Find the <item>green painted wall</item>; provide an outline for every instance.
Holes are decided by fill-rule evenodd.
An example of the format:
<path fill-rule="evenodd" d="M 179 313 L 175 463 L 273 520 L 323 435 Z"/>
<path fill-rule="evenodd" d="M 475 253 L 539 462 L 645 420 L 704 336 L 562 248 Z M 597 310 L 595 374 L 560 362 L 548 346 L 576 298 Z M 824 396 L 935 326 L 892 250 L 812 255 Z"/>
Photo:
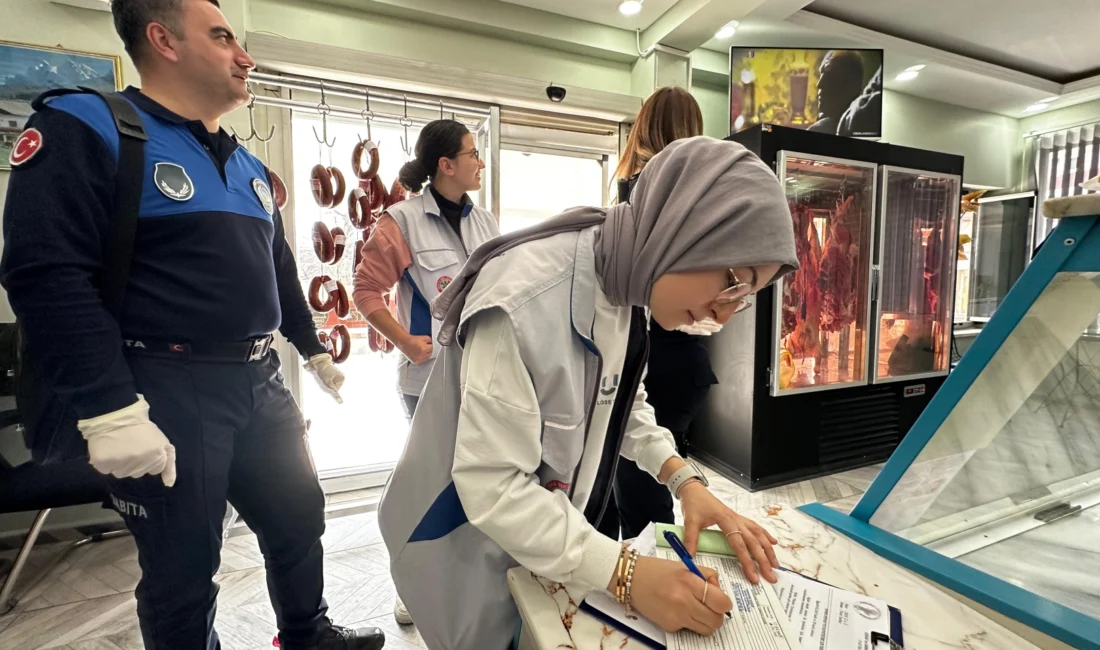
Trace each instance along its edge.
<path fill-rule="evenodd" d="M 698 103 L 703 114 L 704 126 L 704 134 L 716 138 L 725 138 L 728 134 L 729 119 L 728 90 L 725 85 L 715 85 L 695 82 L 692 87 L 691 93 Z"/>
<path fill-rule="evenodd" d="M 531 79 L 545 79 L 567 87 L 572 85 L 624 94 L 631 94 L 631 64 L 606 61 L 551 49 L 373 14 L 367 14 L 340 7 L 299 0 L 251 0 L 250 30 L 272 33 L 290 38 L 428 62 Z"/>

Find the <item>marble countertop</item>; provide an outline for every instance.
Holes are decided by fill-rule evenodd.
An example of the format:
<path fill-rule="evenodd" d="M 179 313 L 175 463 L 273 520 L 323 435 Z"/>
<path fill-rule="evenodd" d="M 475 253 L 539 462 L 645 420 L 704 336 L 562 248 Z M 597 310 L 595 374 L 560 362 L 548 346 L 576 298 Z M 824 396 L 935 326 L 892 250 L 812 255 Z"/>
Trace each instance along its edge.
<path fill-rule="evenodd" d="M 782 566 L 838 587 L 882 599 L 902 612 L 906 650 L 1030 650 L 1037 647 L 948 595 L 918 576 L 880 557 L 814 519 L 792 508 L 772 507 L 762 511 L 741 513 L 756 519 L 779 539 L 777 554 Z M 509 573 L 509 584 L 524 621 L 524 643 L 539 650 L 597 650 L 646 649 L 645 645 L 611 628 L 577 608 L 584 593 L 537 576 L 518 567 Z"/>

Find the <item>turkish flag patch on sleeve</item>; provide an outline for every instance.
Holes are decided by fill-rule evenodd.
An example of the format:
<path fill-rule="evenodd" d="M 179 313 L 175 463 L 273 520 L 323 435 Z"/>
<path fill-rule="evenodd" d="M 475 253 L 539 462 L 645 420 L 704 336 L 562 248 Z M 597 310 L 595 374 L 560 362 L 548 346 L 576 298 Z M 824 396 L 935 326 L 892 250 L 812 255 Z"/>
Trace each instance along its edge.
<path fill-rule="evenodd" d="M 31 160 L 39 151 L 43 147 L 44 141 L 41 132 L 34 128 L 28 128 L 17 139 L 14 144 L 11 153 L 9 162 L 12 167 L 17 167 Z"/>

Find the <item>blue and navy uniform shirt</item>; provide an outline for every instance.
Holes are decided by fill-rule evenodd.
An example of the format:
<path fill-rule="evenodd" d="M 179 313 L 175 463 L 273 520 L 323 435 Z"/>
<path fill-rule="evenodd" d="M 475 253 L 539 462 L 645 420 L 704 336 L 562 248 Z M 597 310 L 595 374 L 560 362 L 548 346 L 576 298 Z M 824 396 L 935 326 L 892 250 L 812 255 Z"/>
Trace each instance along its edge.
<path fill-rule="evenodd" d="M 131 272 L 119 323 L 106 310 L 95 287 L 103 266 L 104 239 L 112 215 L 120 137 L 106 103 L 94 94 L 76 93 L 53 97 L 28 120 L 27 128 L 37 130 L 37 151 L 13 168 L 3 219 L 4 248 L 0 276 L 14 311 L 23 323 L 30 349 L 60 394 L 68 398 L 80 419 L 120 409 L 136 401 L 134 382 L 122 353 L 122 339 L 180 342 L 237 342 L 280 330 L 305 357 L 322 352 L 279 213 L 271 198 L 269 174 L 263 164 L 223 130 L 211 135 L 202 122 L 183 119 L 130 87 L 122 93 L 138 110 L 150 139 L 145 143 L 145 175 Z"/>

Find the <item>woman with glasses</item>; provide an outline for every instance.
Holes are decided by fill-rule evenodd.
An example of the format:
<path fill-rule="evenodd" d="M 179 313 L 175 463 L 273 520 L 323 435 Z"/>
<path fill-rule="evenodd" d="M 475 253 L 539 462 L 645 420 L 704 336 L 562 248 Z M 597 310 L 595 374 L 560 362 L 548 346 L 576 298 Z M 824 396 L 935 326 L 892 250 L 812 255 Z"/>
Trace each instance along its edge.
<path fill-rule="evenodd" d="M 691 424 L 712 386 L 718 382 L 710 364 L 709 355 L 701 337 L 710 333 L 707 324 L 665 329 L 656 318 L 650 320 L 650 350 L 645 381 L 647 400 L 654 410 L 657 424 L 671 430 L 679 455 L 688 456 L 687 434 Z M 703 119 L 699 105 L 687 90 L 677 87 L 665 87 L 657 90 L 645 101 L 633 126 L 615 174 L 620 204 L 627 202 L 638 176 L 652 158 L 676 140 L 703 135 Z M 667 489 L 632 461 L 621 461 L 616 470 L 612 500 L 597 528 L 611 538 L 633 539 L 651 522 L 674 523 L 673 500 Z"/>
<path fill-rule="evenodd" d="M 685 546 L 694 554 L 701 528 L 717 524 L 730 542 L 751 581 L 775 580 L 775 539 L 758 524 L 735 513 L 708 491 L 705 477 L 678 455 L 671 432 L 656 424 L 641 381 L 648 351 L 647 307 L 666 330 L 708 320 L 721 326 L 758 290 L 797 267 L 792 221 L 781 186 L 769 168 L 740 144 L 699 137 L 674 141 L 644 167 L 628 202 L 606 208 L 575 208 L 536 226 L 497 238 L 478 248 L 431 307 L 443 324 L 435 341 L 443 348 L 427 385 L 409 439 L 379 505 L 379 526 L 390 557 L 393 580 L 429 649 L 505 649 L 511 641 L 519 618 L 505 573 L 516 566 L 582 591 L 604 590 L 665 629 L 713 634 L 733 605 L 711 571 L 707 582 L 693 575 L 682 562 L 639 556 L 595 528 L 611 496 L 611 481 L 620 458 L 633 460 L 681 501 L 685 518 Z"/>
<path fill-rule="evenodd" d="M 362 260 L 357 268 L 353 296 L 356 306 L 373 328 L 388 339 L 404 355 L 398 366 L 398 384 L 407 416 L 411 420 L 439 349 L 433 343 L 441 323 L 430 315 L 429 304 L 454 278 L 473 250 L 499 234 L 498 222 L 491 213 L 472 204 L 466 192 L 480 190 L 482 164 L 473 136 L 462 122 L 451 120 L 436 120 L 426 125 L 420 133 L 415 148 L 415 158 L 401 168 L 398 179 L 409 191 L 422 193 L 390 207 L 378 222 L 363 249 Z M 398 624 L 413 624 L 399 598 L 394 611 Z M 383 296 L 396 286 L 396 319 L 389 310 Z"/>

